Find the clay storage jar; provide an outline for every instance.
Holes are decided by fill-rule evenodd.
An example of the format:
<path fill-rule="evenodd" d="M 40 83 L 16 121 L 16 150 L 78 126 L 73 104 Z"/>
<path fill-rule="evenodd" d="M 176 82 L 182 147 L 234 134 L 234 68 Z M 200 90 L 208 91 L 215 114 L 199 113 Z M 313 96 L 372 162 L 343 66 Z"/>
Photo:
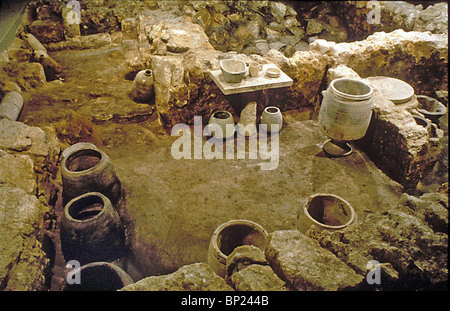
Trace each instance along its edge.
<path fill-rule="evenodd" d="M 134 80 L 133 81 L 130 94 L 131 98 L 139 102 L 147 102 L 153 97 L 154 93 L 154 80 L 152 71 L 149 69 L 144 69 L 146 70 L 139 71 Z"/>
<path fill-rule="evenodd" d="M 354 79 L 340 78 L 332 81 L 327 90 L 323 93 L 324 97 L 320 108 L 318 120 L 320 130 L 331 139 L 338 141 L 350 141 L 360 139 L 365 135 L 370 123 L 373 108 L 374 108 L 372 95 L 373 93 L 373 88 L 362 81 Z"/>
<path fill-rule="evenodd" d="M 71 200 L 64 208 L 64 212 L 61 218 L 60 228 L 61 249 L 66 261 L 77 260 L 82 264 L 97 261 L 108 261 L 117 259 L 123 257 L 125 250 L 125 234 L 124 227 L 118 214 L 107 197 L 100 193 L 96 192 L 90 192 L 82 195 Z"/>
<path fill-rule="evenodd" d="M 300 232 L 304 233 L 314 224 L 318 231 L 327 230 L 332 231 L 342 229 L 352 224 L 355 218 L 355 213 L 353 208 L 347 201 L 340 197 L 332 194 L 323 194 L 319 193 L 311 196 L 303 203 L 299 210 L 297 220 L 297 228 Z"/>
<path fill-rule="evenodd" d="M 66 279 L 62 286 L 62 291 L 115 291 L 133 283 L 133 281 L 129 275 L 122 269 L 118 266 L 107 262 L 93 262 L 80 267 L 80 268 L 71 271 L 73 278 L 76 278 L 75 274 L 79 272 L 79 284 L 72 282 L 74 284 L 69 284 Z"/>
<path fill-rule="evenodd" d="M 232 220 L 221 225 L 214 231 L 210 241 L 208 255 L 208 263 L 211 269 L 218 275 L 223 278 L 226 276 L 226 265 L 228 256 L 232 253 L 235 248 L 242 245 L 252 245 L 258 247 L 263 252 L 264 252 L 268 242 L 268 234 L 262 226 L 252 221 L 239 219 L 241 220 Z"/>
<path fill-rule="evenodd" d="M 67 202 L 76 197 L 88 192 L 99 192 L 107 196 L 112 203 L 116 204 L 120 198 L 121 194 L 121 183 L 117 177 L 112 163 L 108 156 L 102 151 L 93 145 L 84 143 L 79 143 L 70 147 L 69 153 L 65 150 L 63 159 L 61 165 L 61 169 L 63 189 L 63 204 L 67 204 Z"/>
<path fill-rule="evenodd" d="M 230 112 L 226 111 L 217 111 L 212 114 L 210 119 L 209 122 L 209 130 L 212 134 L 213 131 L 216 138 L 226 138 L 224 139 L 234 136 L 235 130 L 235 126 L 233 117 Z M 212 126 L 216 124 L 220 127 L 221 131 L 222 129 L 221 133 L 215 133 L 214 130 L 214 126 Z"/>
<path fill-rule="evenodd" d="M 261 116 L 260 123 L 261 124 L 263 124 L 267 125 L 267 132 L 270 133 L 276 133 L 280 131 L 282 127 L 283 121 L 281 112 L 279 108 L 277 107 L 271 106 L 265 108 Z M 278 125 L 278 129 L 274 129 L 276 128 L 271 125 Z"/>

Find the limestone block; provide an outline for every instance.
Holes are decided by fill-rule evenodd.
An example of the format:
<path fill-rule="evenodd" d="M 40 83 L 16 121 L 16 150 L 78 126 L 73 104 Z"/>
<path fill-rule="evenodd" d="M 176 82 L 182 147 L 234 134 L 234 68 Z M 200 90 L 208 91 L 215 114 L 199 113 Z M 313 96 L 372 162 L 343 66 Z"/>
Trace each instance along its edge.
<path fill-rule="evenodd" d="M 127 286 L 121 289 L 123 291 L 232 291 L 233 289 L 225 283 L 224 279 L 223 279 L 213 272 L 206 263 L 194 263 L 196 264 L 187 265 L 182 267 L 173 273 L 171 274 L 159 276 L 153 276 L 145 278 L 133 284 Z"/>
<path fill-rule="evenodd" d="M 288 284 L 298 290 L 325 290 L 332 291 L 358 288 L 364 280 L 363 276 L 356 274 L 355 271 L 348 266 L 329 251 L 323 248 L 315 241 L 307 237 L 296 230 L 282 230 L 280 231 L 275 231 L 270 234 L 271 239 L 266 250 L 266 257 L 275 272 L 288 282 Z"/>
<path fill-rule="evenodd" d="M 21 122 L 2 119 L 0 122 L 0 147 L 12 153 L 19 152 L 23 154 L 29 155 L 35 164 L 35 169 L 38 171 L 49 170 L 57 164 L 60 151 L 60 146 L 55 131 L 47 127 L 45 131 L 38 127 L 29 126 Z"/>
<path fill-rule="evenodd" d="M 0 173 L 1 171 L 0 180 L 0 184 L 10 184 L 24 190 L 29 194 L 36 194 L 37 185 L 36 180 L 37 178 L 34 169 L 34 164 L 31 158 L 27 155 L 12 155 L 7 152 L 3 150 L 0 150 Z"/>
<path fill-rule="evenodd" d="M 262 265 L 253 264 L 240 271 L 235 273 L 231 276 L 230 281 L 233 287 L 238 291 L 286 291 L 287 289 L 286 285 L 274 272 L 269 265 L 264 266 Z"/>
<path fill-rule="evenodd" d="M 0 265 L 0 290 L 28 291 L 35 290 L 45 290 L 45 275 L 48 271 L 49 265 L 49 261 L 42 249 L 38 233 L 42 229 L 43 215 L 42 207 L 39 201 L 35 196 L 27 194 L 26 191 L 16 187 L 2 184 L 0 187 L 0 232 L 1 230 L 0 249 L 1 256 Z"/>
<path fill-rule="evenodd" d="M 429 286 L 439 286 L 446 283 L 448 278 L 447 262 L 448 258 L 448 235 L 434 230 L 429 225 L 442 228 L 437 220 L 445 217 L 441 208 L 437 210 L 431 205 L 433 201 L 425 198 L 414 198 L 404 195 L 401 199 L 398 207 L 385 211 L 365 214 L 358 223 L 339 232 L 319 231 L 312 227 L 306 234 L 311 238 L 319 242 L 321 246 L 329 250 L 359 273 L 365 275 L 367 271 L 367 263 L 374 259 L 381 263 L 391 264 L 390 280 L 382 278 L 381 287 L 387 289 L 411 289 L 419 290 Z"/>

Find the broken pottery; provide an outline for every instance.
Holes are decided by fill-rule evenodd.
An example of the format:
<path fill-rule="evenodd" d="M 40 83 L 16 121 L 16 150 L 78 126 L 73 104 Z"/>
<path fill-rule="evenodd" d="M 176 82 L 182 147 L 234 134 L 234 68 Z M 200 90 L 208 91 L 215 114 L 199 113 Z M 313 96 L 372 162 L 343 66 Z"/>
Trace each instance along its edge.
<path fill-rule="evenodd" d="M 215 273 L 223 278 L 225 277 L 227 273 L 226 268 L 228 256 L 232 253 L 235 248 L 242 245 L 253 245 L 264 251 L 268 242 L 268 233 L 262 226 L 252 221 L 239 219 L 240 220 L 231 220 L 219 226 L 214 232 L 210 241 L 208 255 L 208 263 L 210 267 Z"/>
<path fill-rule="evenodd" d="M 431 97 L 423 95 L 417 95 L 417 101 L 419 102 L 419 106 L 418 111 L 424 115 L 427 118 L 434 122 L 435 122 L 447 112 L 447 108 L 442 103 L 435 99 Z"/>

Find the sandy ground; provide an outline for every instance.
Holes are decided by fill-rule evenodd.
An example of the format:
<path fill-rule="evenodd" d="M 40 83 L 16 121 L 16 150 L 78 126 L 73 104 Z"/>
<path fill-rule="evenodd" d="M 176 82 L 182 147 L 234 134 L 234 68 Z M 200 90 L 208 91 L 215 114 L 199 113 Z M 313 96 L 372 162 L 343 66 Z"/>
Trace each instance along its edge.
<path fill-rule="evenodd" d="M 402 190 L 400 185 L 391 180 L 372 163 L 366 155 L 355 147 L 352 155 L 342 158 L 328 158 L 320 148 L 326 138 L 318 129 L 316 120 L 309 120 L 310 113 L 284 112 L 284 125 L 279 137 L 279 166 L 274 170 L 261 170 L 258 163 L 268 160 L 250 159 L 247 152 L 245 159 L 177 159 L 172 158 L 171 145 L 179 137 L 172 137 L 161 129 L 155 121 L 154 107 L 135 103 L 127 97 L 132 81 L 120 47 L 109 47 L 96 50 L 55 52 L 50 54 L 64 67 L 64 82 L 55 81 L 46 86 L 25 94 L 25 106 L 20 120 L 31 125 L 54 125 L 64 146 L 81 141 L 93 142 L 110 156 L 125 191 L 126 218 L 132 244 L 131 253 L 123 265 L 135 281 L 145 276 L 171 272 L 183 265 L 206 260 L 210 237 L 217 226 L 231 219 L 248 219 L 259 223 L 269 232 L 276 230 L 295 228 L 297 213 L 303 201 L 309 196 L 316 193 L 331 193 L 341 196 L 351 204 L 360 219 L 365 213 L 388 209 L 395 206 Z"/>

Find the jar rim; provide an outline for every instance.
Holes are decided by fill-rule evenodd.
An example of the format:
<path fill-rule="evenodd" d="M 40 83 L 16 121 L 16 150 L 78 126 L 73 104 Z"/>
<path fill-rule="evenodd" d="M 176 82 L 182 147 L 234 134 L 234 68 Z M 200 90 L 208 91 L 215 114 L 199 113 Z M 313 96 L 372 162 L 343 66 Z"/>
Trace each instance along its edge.
<path fill-rule="evenodd" d="M 355 101 L 359 101 L 366 100 L 372 97 L 373 91 L 373 87 L 366 83 L 360 80 L 348 78 L 339 78 L 332 81 L 331 82 L 329 88 L 333 94 L 345 99 L 349 99 Z M 362 93 L 364 94 L 352 94 L 344 92 L 343 91 L 338 89 L 338 85 L 335 84 L 343 84 L 346 83 L 350 83 L 359 84 L 368 90 Z"/>

